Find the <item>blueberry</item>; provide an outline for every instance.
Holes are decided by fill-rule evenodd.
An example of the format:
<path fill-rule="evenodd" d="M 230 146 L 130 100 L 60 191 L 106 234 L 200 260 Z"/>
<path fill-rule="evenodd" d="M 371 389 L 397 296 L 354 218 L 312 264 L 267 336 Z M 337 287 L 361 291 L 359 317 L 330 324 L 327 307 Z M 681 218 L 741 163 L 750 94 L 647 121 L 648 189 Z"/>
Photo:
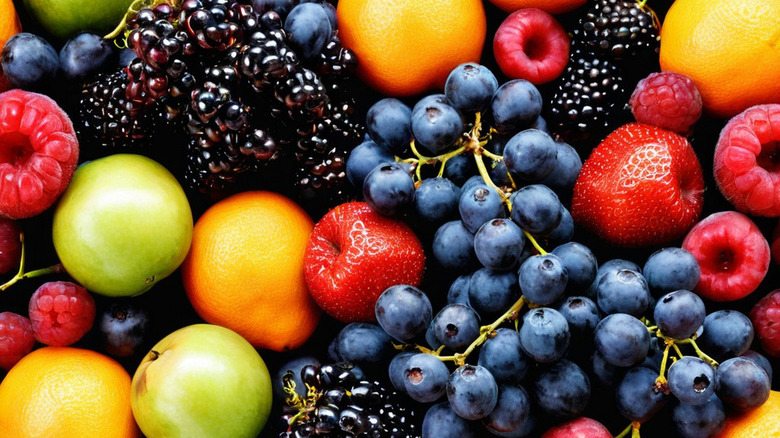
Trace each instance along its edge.
<path fill-rule="evenodd" d="M 539 182 L 555 168 L 558 148 L 552 138 L 545 132 L 534 129 L 526 129 L 512 136 L 506 144 L 503 153 L 503 161 L 507 169 L 516 181 L 529 182 Z"/>
<path fill-rule="evenodd" d="M 460 65 L 451 71 L 446 81 L 444 89 L 447 98 L 455 108 L 464 113 L 473 113 L 482 111 L 486 109 L 498 87 L 498 81 L 495 76 L 487 67 L 473 63 L 466 63 Z"/>
<path fill-rule="evenodd" d="M 534 235 L 547 235 L 557 227 L 561 221 L 563 207 L 555 193 L 545 186 L 538 184 L 533 184 L 522 187 L 511 195 L 510 200 L 512 206 L 511 217 L 516 222 L 525 230 Z"/>
<path fill-rule="evenodd" d="M 449 402 L 443 402 L 434 405 L 429 408 L 424 416 L 421 429 L 422 436 L 429 437 L 440 437 L 476 438 L 480 435 L 480 429 L 474 423 L 463 418 L 456 414 L 451 408 Z"/>
<path fill-rule="evenodd" d="M 517 267 L 522 256 L 525 241 L 525 237 L 520 227 L 507 218 L 498 218 L 486 222 L 480 227 L 474 237 L 474 243 L 475 253 L 479 261 L 487 268 L 495 270 L 509 270 Z"/>
<path fill-rule="evenodd" d="M 363 193 L 365 200 L 375 211 L 384 216 L 396 216 L 413 204 L 415 190 L 414 183 L 405 166 L 394 162 L 377 165 L 366 177 L 363 184 Z"/>
<path fill-rule="evenodd" d="M 691 404 L 704 404 L 715 392 L 716 383 L 715 378 L 715 371 L 713 367 L 698 357 L 690 356 L 684 356 L 676 361 L 669 367 L 667 377 L 669 388 L 673 395 L 683 402 Z"/>
<path fill-rule="evenodd" d="M 137 57 L 136 53 L 132 49 L 126 48 L 119 51 L 118 58 L 118 66 L 121 68 L 128 67 Z"/>
<path fill-rule="evenodd" d="M 533 382 L 533 391 L 536 399 L 543 412 L 551 417 L 561 419 L 570 419 L 582 415 L 589 401 L 591 392 L 590 382 L 584 371 L 578 366 L 569 360 L 563 359 L 542 370 Z"/>
<path fill-rule="evenodd" d="M 458 205 L 460 194 L 460 189 L 453 183 L 449 179 L 438 177 L 425 179 L 417 188 L 414 198 L 414 208 L 419 218 L 431 223 L 441 223 L 447 220 L 457 218 L 458 212 Z"/>
<path fill-rule="evenodd" d="M 493 219 L 506 217 L 506 213 L 502 199 L 498 192 L 485 184 L 475 184 L 472 186 L 461 190 L 461 195 L 459 200 L 458 209 L 464 225 L 471 233 L 476 233 L 483 224 Z"/>
<path fill-rule="evenodd" d="M 665 295 L 658 300 L 654 309 L 653 317 L 655 322 L 662 334 L 675 339 L 683 339 L 688 338 L 695 334 L 705 321 L 706 313 L 705 307 L 703 302 L 699 296 L 687 290 L 678 290 Z"/>
<path fill-rule="evenodd" d="M 480 334 L 480 323 L 479 315 L 469 306 L 462 304 L 448 304 L 441 309 L 433 319 L 433 325 L 434 335 L 439 343 L 451 349 L 456 350 L 469 346 Z"/>
<path fill-rule="evenodd" d="M 463 304 L 469 306 L 471 306 L 468 295 L 469 282 L 471 274 L 465 274 L 457 277 L 451 284 L 448 290 L 447 297 L 447 304 Z"/>
<path fill-rule="evenodd" d="M 550 245 L 558 245 L 569 242 L 573 238 L 574 232 L 574 222 L 570 212 L 567 208 L 561 206 L 561 219 L 557 226 L 547 235 L 547 240 Z"/>
<path fill-rule="evenodd" d="M 640 363 L 646 358 L 650 345 L 650 336 L 646 326 L 638 319 L 628 314 L 616 313 L 608 316 L 601 320 L 594 330 L 594 339 L 596 350 L 609 364 L 620 367 L 629 367 Z"/>
<path fill-rule="evenodd" d="M 560 304 L 557 310 L 566 318 L 571 334 L 579 339 L 591 338 L 596 326 L 600 323 L 600 318 L 597 306 L 593 301 L 586 297 L 582 296 L 571 296 L 565 298 Z"/>
<path fill-rule="evenodd" d="M 385 362 L 393 355 L 392 338 L 378 325 L 360 322 L 352 322 L 343 327 L 331 344 L 329 350 L 329 357 L 335 361 L 346 361 L 359 364 L 364 363 L 374 364 Z"/>
<path fill-rule="evenodd" d="M 368 110 L 366 117 L 366 127 L 369 134 L 376 143 L 390 151 L 396 155 L 402 155 L 408 150 L 410 142 L 412 138 L 411 125 L 411 116 L 412 112 L 410 108 L 398 99 L 392 98 L 385 98 L 373 104 Z"/>
<path fill-rule="evenodd" d="M 658 372 L 644 367 L 636 367 L 629 370 L 617 386 L 616 392 L 616 396 L 618 408 L 621 414 L 631 421 L 635 421 L 643 423 L 650 419 L 666 404 L 670 397 L 662 391 L 655 390 L 655 381 L 658 376 Z"/>
<path fill-rule="evenodd" d="M 741 357 L 734 357 L 721 362 L 716 372 L 718 385 L 716 389 L 716 394 L 728 406 L 739 411 L 747 411 L 763 404 L 769 398 L 772 383 L 764 370 L 754 362 L 749 359 Z"/>
<path fill-rule="evenodd" d="M 51 85 L 51 81 L 56 78 L 59 67 L 59 56 L 52 46 L 44 39 L 31 33 L 23 32 L 12 36 L 7 40 L 0 56 L 0 65 L 5 76 L 12 85 L 19 88 L 31 90 L 41 89 Z"/>
<path fill-rule="evenodd" d="M 400 392 L 405 393 L 406 391 L 404 380 L 404 370 L 408 362 L 409 358 L 418 353 L 411 351 L 404 351 L 395 355 L 390 362 L 388 366 L 388 376 L 394 388 Z"/>
<path fill-rule="evenodd" d="M 441 94 L 434 94 L 428 95 L 422 98 L 413 106 L 412 110 L 412 114 L 417 113 L 420 109 L 433 104 L 443 104 L 450 105 L 450 103 L 445 95 L 440 93 Z"/>
<path fill-rule="evenodd" d="M 423 153 L 427 152 L 437 156 L 453 145 L 460 138 L 464 131 L 464 123 L 461 115 L 456 109 L 449 105 L 440 103 L 432 103 L 422 107 L 417 111 L 412 113 L 411 126 L 416 145 L 424 149 Z"/>
<path fill-rule="evenodd" d="M 444 268 L 449 270 L 464 271 L 472 267 L 476 261 L 476 256 L 474 250 L 474 235 L 467 230 L 460 220 L 448 222 L 439 227 L 434 235 L 432 245 L 432 249 L 434 257 L 439 264 Z"/>
<path fill-rule="evenodd" d="M 502 134 L 512 134 L 529 127 L 540 116 L 542 108 L 542 98 L 538 89 L 529 81 L 522 79 L 516 79 L 507 82 L 500 86 L 492 98 L 490 107 L 496 129 Z"/>
<path fill-rule="evenodd" d="M 375 305 L 375 312 L 378 323 L 388 334 L 400 342 L 407 343 L 424 334 L 432 319 L 432 307 L 428 296 L 420 289 L 411 285 L 394 285 L 383 291 L 377 299 Z"/>
<path fill-rule="evenodd" d="M 326 44 L 330 39 L 333 31 L 328 13 L 321 5 L 312 3 L 303 3 L 294 7 L 287 16 L 284 23 L 284 29 L 287 33 L 289 43 L 303 59 L 313 59 L 319 55 Z"/>
<path fill-rule="evenodd" d="M 494 335 L 488 338 L 479 350 L 478 364 L 488 369 L 499 383 L 519 383 L 526 375 L 528 370 L 532 368 L 533 362 L 524 352 L 521 346 L 521 342 L 519 333 L 513 329 L 507 328 L 500 328 L 496 330 Z"/>
<path fill-rule="evenodd" d="M 114 68 L 117 61 L 117 54 L 112 42 L 97 35 L 89 33 L 82 33 L 67 41 L 60 51 L 59 60 L 60 69 L 64 77 L 69 80 L 82 81 L 98 73 Z"/>
<path fill-rule="evenodd" d="M 517 275 L 511 271 L 496 271 L 485 268 L 482 268 L 472 273 L 469 284 L 469 301 L 474 309 L 484 318 L 488 318 L 504 312 L 520 297 L 520 291 L 517 282 Z"/>
<path fill-rule="evenodd" d="M 544 255 L 535 255 L 528 258 L 520 265 L 519 274 L 519 285 L 523 296 L 535 304 L 542 305 L 549 305 L 556 301 L 564 294 L 568 280 L 568 273 L 558 256 L 552 253 Z"/>
<path fill-rule="evenodd" d="M 465 364 L 457 368 L 449 377 L 446 388 L 447 396 L 451 407 L 459 416 L 468 420 L 478 420 L 484 418 L 493 411 L 498 400 L 498 386 L 492 374 L 486 369 L 478 365 Z"/>
<path fill-rule="evenodd" d="M 598 307 L 606 314 L 625 313 L 637 317 L 642 317 L 649 307 L 651 297 L 644 277 L 638 272 L 626 269 L 621 269 L 614 271 L 610 271 L 600 278 L 596 290 Z"/>
<path fill-rule="evenodd" d="M 672 419 L 679 434 L 683 438 L 695 438 L 716 436 L 722 429 L 725 424 L 726 418 L 726 414 L 722 402 L 717 396 L 713 395 L 704 404 L 694 405 L 681 402 L 676 404 L 672 409 Z"/>
<path fill-rule="evenodd" d="M 714 312 L 707 315 L 704 321 L 702 334 L 697 340 L 699 347 L 715 360 L 720 361 L 736 356 L 740 356 L 748 350 L 754 338 L 754 330 L 750 319 L 739 311 L 726 309 Z"/>
<path fill-rule="evenodd" d="M 147 312 L 137 305 L 126 303 L 114 303 L 100 316 L 100 327 L 104 348 L 108 354 L 117 357 L 127 357 L 135 355 L 140 352 L 146 341 L 147 331 L 149 320 Z"/>
<path fill-rule="evenodd" d="M 423 403 L 429 403 L 437 400 L 443 396 L 445 392 L 448 379 L 450 373 L 446 365 L 436 356 L 425 353 L 417 353 L 409 358 L 404 369 L 404 378 L 406 391 L 409 396 L 416 401 Z"/>
<path fill-rule="evenodd" d="M 569 275 L 569 279 L 567 283 L 567 290 L 573 291 L 577 290 L 581 291 L 588 287 L 595 279 L 598 268 L 596 257 L 590 249 L 584 245 L 576 242 L 567 242 L 553 249 L 551 252 L 558 256 Z"/>
<path fill-rule="evenodd" d="M 525 389 L 521 386 L 505 385 L 498 385 L 498 400 L 494 409 L 483 421 L 484 426 L 495 435 L 500 436 L 513 436 L 522 437 L 528 434 L 522 433 L 524 428 L 531 422 L 531 399 Z"/>
<path fill-rule="evenodd" d="M 643 268 L 643 272 L 651 291 L 658 294 L 661 294 L 681 289 L 689 290 L 693 290 L 698 282 L 700 274 L 700 268 L 698 262 L 691 253 L 681 248 L 671 247 L 669 248 L 663 248 L 650 255 Z"/>
<path fill-rule="evenodd" d="M 393 155 L 386 149 L 381 147 L 371 140 L 367 140 L 357 146 L 350 152 L 346 165 L 346 174 L 348 179 L 353 186 L 357 188 L 362 188 L 366 176 L 376 167 L 380 164 L 386 164 L 395 162 Z"/>
<path fill-rule="evenodd" d="M 520 329 L 521 346 L 526 354 L 539 363 L 553 363 L 563 358 L 569 348 L 570 334 L 568 324 L 564 316 L 554 308 L 540 307 L 529 310 L 523 317 L 523 323 Z"/>

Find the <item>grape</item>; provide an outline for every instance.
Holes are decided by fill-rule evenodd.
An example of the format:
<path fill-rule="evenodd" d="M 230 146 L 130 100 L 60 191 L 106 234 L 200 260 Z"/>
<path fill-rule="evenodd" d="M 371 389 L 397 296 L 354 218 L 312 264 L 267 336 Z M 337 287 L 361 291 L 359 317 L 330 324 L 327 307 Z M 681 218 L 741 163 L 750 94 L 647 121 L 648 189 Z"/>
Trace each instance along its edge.
<path fill-rule="evenodd" d="M 447 304 L 463 304 L 471 307 L 468 292 L 471 274 L 465 274 L 467 275 L 462 275 L 456 278 L 450 286 L 447 296 Z"/>
<path fill-rule="evenodd" d="M 411 124 L 411 109 L 398 99 L 392 98 L 385 98 L 376 102 L 368 109 L 366 117 L 366 128 L 372 140 L 395 155 L 403 155 L 408 150 L 411 139 L 412 141 Z"/>
<path fill-rule="evenodd" d="M 596 288 L 597 303 L 602 312 L 606 314 L 625 313 L 640 318 L 648 308 L 651 298 L 648 286 L 643 276 L 635 271 L 624 269 L 607 271 L 600 279 Z"/>
<path fill-rule="evenodd" d="M 422 98 L 413 106 L 412 110 L 412 114 L 413 114 L 424 108 L 429 105 L 438 104 L 443 104 L 450 105 L 450 103 L 446 96 L 442 93 L 434 94 L 428 95 Z"/>
<path fill-rule="evenodd" d="M 694 334 L 705 321 L 706 313 L 705 307 L 703 301 L 695 294 L 687 290 L 678 290 L 666 294 L 658 300 L 654 309 L 654 319 L 656 324 L 663 334 L 671 338 L 680 339 L 688 338 Z"/>
<path fill-rule="evenodd" d="M 432 245 L 432 249 L 434 257 L 439 264 L 446 269 L 460 271 L 464 271 L 476 264 L 476 256 L 474 250 L 474 235 L 467 230 L 462 221 L 458 220 L 448 222 L 439 227 L 434 235 Z"/>
<path fill-rule="evenodd" d="M 371 140 L 367 140 L 357 146 L 351 151 L 346 164 L 346 174 L 349 181 L 354 187 L 362 189 L 366 176 L 376 167 L 381 164 L 386 164 L 395 162 L 392 154 L 384 148 L 381 147 Z"/>
<path fill-rule="evenodd" d="M 392 341 L 389 335 L 378 325 L 360 322 L 352 322 L 343 327 L 331 344 L 329 351 L 330 358 L 335 361 L 347 361 L 355 363 L 380 363 L 386 361 L 393 353 Z"/>
<path fill-rule="evenodd" d="M 310 3 L 302 3 L 292 8 L 286 18 L 284 24 L 284 29 L 287 34 L 287 40 L 296 53 L 305 59 L 314 59 L 319 56 L 325 46 L 330 39 L 333 32 L 328 14 L 325 9 L 321 5 Z"/>
<path fill-rule="evenodd" d="M 595 299 L 597 294 L 596 289 L 601 278 L 609 272 L 621 269 L 630 270 L 641 273 L 641 268 L 633 262 L 622 259 L 612 259 L 599 266 L 594 281 L 590 286 L 587 293 L 588 296 Z"/>
<path fill-rule="evenodd" d="M 532 364 L 531 360 L 524 352 L 521 346 L 521 342 L 519 333 L 513 329 L 505 328 L 499 328 L 489 337 L 481 347 L 479 351 L 478 364 L 484 367 L 492 373 L 497 382 L 502 383 L 515 384 L 520 382 L 524 378 Z"/>
<path fill-rule="evenodd" d="M 468 187 L 462 188 L 458 206 L 460 215 L 465 227 L 474 235 L 483 224 L 490 220 L 497 218 L 502 218 L 506 216 L 503 202 L 497 191 L 483 183 Z"/>
<path fill-rule="evenodd" d="M 474 309 L 482 316 L 487 318 L 504 312 L 507 309 L 519 298 L 520 292 L 517 280 L 517 275 L 511 271 L 496 271 L 485 268 L 482 268 L 472 273 L 469 284 L 469 301 Z"/>
<path fill-rule="evenodd" d="M 467 154 L 460 154 L 449 158 L 445 163 L 443 175 L 457 185 L 462 187 L 466 180 L 473 176 L 477 176 L 481 180 L 481 176 L 474 174 L 476 170 L 474 160 Z"/>
<path fill-rule="evenodd" d="M 502 84 L 493 95 L 490 105 L 491 113 L 494 120 L 494 127 L 502 134 L 509 134 L 518 132 L 534 123 L 541 113 L 542 107 L 542 98 L 538 89 L 529 81 L 522 79 L 515 79 Z"/>
<path fill-rule="evenodd" d="M 621 367 L 629 367 L 640 363 L 646 358 L 650 345 L 650 336 L 646 326 L 638 319 L 628 314 L 618 313 L 607 316 L 601 320 L 594 330 L 594 340 L 596 351 L 610 364 Z"/>
<path fill-rule="evenodd" d="M 140 353 L 148 334 L 146 328 L 150 325 L 148 312 L 138 305 L 131 302 L 116 302 L 106 310 L 102 312 L 99 320 L 102 343 L 107 353 L 116 357 L 126 357 Z"/>
<path fill-rule="evenodd" d="M 673 363 L 669 368 L 667 378 L 669 388 L 673 394 L 681 401 L 688 404 L 697 405 L 705 403 L 715 392 L 715 370 L 707 363 L 698 357 L 688 356 L 684 356 Z"/>
<path fill-rule="evenodd" d="M 581 415 L 587 406 L 590 396 L 590 382 L 584 371 L 571 361 L 563 359 L 552 364 L 542 370 L 533 382 L 533 389 L 537 403 L 547 415 L 557 418 L 573 418 Z"/>
<path fill-rule="evenodd" d="M 699 347 L 715 360 L 720 361 L 733 357 L 741 355 L 749 349 L 754 337 L 753 325 L 747 316 L 735 310 L 720 310 L 707 315 L 704 321 L 702 334 L 697 340 Z"/>
<path fill-rule="evenodd" d="M 545 255 L 536 255 L 530 257 L 524 261 L 519 270 L 519 286 L 523 296 L 535 304 L 544 306 L 552 304 L 562 296 L 565 290 L 568 279 L 568 273 L 561 261 L 554 253 L 549 253 Z"/>
<path fill-rule="evenodd" d="M 434 155 L 440 154 L 453 145 L 462 135 L 465 129 L 462 116 L 456 109 L 447 104 L 434 102 L 426 105 L 411 113 L 411 129 L 416 145 L 423 148 Z"/>
<path fill-rule="evenodd" d="M 698 263 L 691 253 L 681 248 L 671 247 L 658 250 L 649 256 L 642 270 L 652 293 L 661 294 L 681 289 L 692 291 L 698 282 L 700 275 L 700 268 Z"/>
<path fill-rule="evenodd" d="M 768 399 L 771 388 L 771 382 L 767 374 L 761 367 L 751 360 L 743 357 L 735 357 L 726 360 L 720 364 L 716 372 L 717 380 L 717 387 L 716 392 L 719 398 L 730 407 L 740 411 L 746 411 L 760 406 Z"/>
<path fill-rule="evenodd" d="M 461 186 L 461 195 L 466 192 L 477 186 L 478 184 L 485 185 L 485 179 L 481 175 L 477 174 L 478 175 L 471 175 Z M 462 154 L 458 156 L 463 156 Z"/>
<path fill-rule="evenodd" d="M 578 291 L 583 290 L 592 284 L 596 277 L 598 266 L 596 258 L 592 251 L 585 245 L 575 242 L 568 242 L 554 248 L 551 252 L 558 257 L 568 273 L 567 291 Z"/>
<path fill-rule="evenodd" d="M 422 425 L 422 438 L 456 437 L 461 438 L 477 438 L 477 433 L 472 423 L 457 415 L 451 408 L 449 402 L 441 402 L 430 407 L 425 414 Z"/>
<path fill-rule="evenodd" d="M 404 351 L 394 355 L 388 366 L 388 376 L 393 387 L 399 392 L 406 393 L 405 380 L 404 372 L 410 358 L 418 352 Z"/>
<path fill-rule="evenodd" d="M 672 409 L 672 419 L 677 431 L 682 438 L 708 438 L 713 437 L 719 433 L 725 425 L 726 415 L 722 402 L 714 394 L 707 400 L 703 404 L 695 405 L 679 402 Z"/>
<path fill-rule="evenodd" d="M 562 206 L 561 209 L 561 219 L 557 226 L 548 234 L 547 239 L 550 245 L 559 245 L 571 241 L 574 233 L 574 222 L 569 210 Z"/>
<path fill-rule="evenodd" d="M 497 218 L 486 222 L 480 227 L 474 237 L 474 246 L 476 257 L 484 267 L 495 270 L 508 270 L 516 268 L 522 255 L 525 241 L 523 230 L 510 220 L 505 218 Z"/>
<path fill-rule="evenodd" d="M 567 321 L 558 311 L 551 308 L 541 307 L 529 310 L 523 317 L 523 323 L 519 332 L 523 351 L 534 360 L 541 363 L 552 363 L 562 358 L 565 354 L 569 345 L 570 335 Z"/>
<path fill-rule="evenodd" d="M 487 67 L 473 63 L 466 63 L 458 66 L 450 72 L 444 86 L 444 92 L 447 98 L 456 109 L 465 113 L 473 113 L 481 111 L 487 108 L 493 95 L 498 88 L 498 81 L 495 76 Z"/>
<path fill-rule="evenodd" d="M 557 157 L 555 161 L 555 165 L 550 173 L 542 179 L 538 183 L 548 186 L 560 196 L 571 194 L 582 167 L 582 161 L 576 149 L 567 143 L 560 141 L 556 141 L 557 153 Z M 546 131 L 545 128 L 540 130 Z"/>
<path fill-rule="evenodd" d="M 466 364 L 457 368 L 449 377 L 446 388 L 447 396 L 452 410 L 462 417 L 468 420 L 476 420 L 486 417 L 494 408 L 498 399 L 498 386 L 491 373 L 483 367 Z"/>
<path fill-rule="evenodd" d="M 448 379 L 450 373 L 445 364 L 436 356 L 425 353 L 417 353 L 409 358 L 404 369 L 404 378 L 406 391 L 410 397 L 416 401 L 423 403 L 429 403 L 435 401 L 444 395 Z"/>
<path fill-rule="evenodd" d="M 495 407 L 491 413 L 483 419 L 483 423 L 486 429 L 494 434 L 501 436 L 505 434 L 521 431 L 530 418 L 531 401 L 527 392 L 522 386 L 508 385 L 498 385 L 498 399 Z"/>
<path fill-rule="evenodd" d="M 253 8 L 260 14 L 273 10 L 281 16 L 286 16 L 297 2 L 294 0 L 252 0 Z"/>
<path fill-rule="evenodd" d="M 463 304 L 448 304 L 441 309 L 433 319 L 433 329 L 435 338 L 443 345 L 454 350 L 458 350 L 471 344 L 480 334 L 480 324 L 479 315 L 470 307 Z"/>
<path fill-rule="evenodd" d="M 425 339 L 431 349 L 438 350 L 442 345 L 436 337 L 432 320 L 425 334 Z"/>
<path fill-rule="evenodd" d="M 656 371 L 643 367 L 636 367 L 629 370 L 617 386 L 616 391 L 616 398 L 618 409 L 623 416 L 632 421 L 643 423 L 650 419 L 665 405 L 669 398 L 663 391 L 658 390 L 655 386 L 655 382 L 658 375 Z"/>
<path fill-rule="evenodd" d="M 534 235 L 547 235 L 560 223 L 562 214 L 562 206 L 556 194 L 551 190 L 545 186 L 537 184 L 524 186 L 511 195 L 510 200 L 512 205 L 511 218 L 516 222 L 525 230 Z"/>
<path fill-rule="evenodd" d="M 555 142 L 547 133 L 534 129 L 526 129 L 514 135 L 506 144 L 503 151 L 503 162 L 515 181 L 528 182 L 538 182 L 553 171 L 557 156 L 557 148 Z"/>
<path fill-rule="evenodd" d="M 365 200 L 375 211 L 384 216 L 394 216 L 399 214 L 413 203 L 415 191 L 414 181 L 403 164 L 393 163 L 380 164 L 376 167 L 366 176 L 363 186 L 363 195 Z"/>
<path fill-rule="evenodd" d="M 458 205 L 460 194 L 460 189 L 447 178 L 436 178 L 424 179 L 417 188 L 414 198 L 414 208 L 419 218 L 428 222 L 439 224 L 448 220 L 457 219 L 458 211 Z"/>
<path fill-rule="evenodd" d="M 759 353 L 753 350 L 748 350 L 739 357 L 742 357 L 751 360 L 761 367 L 767 374 L 770 381 L 773 381 L 773 369 L 771 364 L 767 358 Z"/>
<path fill-rule="evenodd" d="M 388 288 L 380 294 L 375 304 L 375 313 L 378 323 L 390 336 L 403 343 L 409 343 L 419 336 L 423 335 L 431 322 L 432 316 L 432 307 L 428 297 L 422 290 L 410 285 L 396 285 Z"/>
<path fill-rule="evenodd" d="M 566 318 L 571 334 L 579 339 L 585 339 L 591 337 L 600 320 L 597 305 L 587 297 L 581 296 L 566 297 L 559 306 L 557 310 Z"/>
<path fill-rule="evenodd" d="M 59 53 L 59 65 L 60 71 L 67 80 L 83 82 L 97 73 L 113 69 L 117 61 L 117 53 L 110 41 L 98 35 L 85 32 L 81 33 L 67 41 Z"/>
<path fill-rule="evenodd" d="M 605 387 L 612 388 L 623 378 L 627 369 L 623 367 L 616 366 L 608 362 L 598 351 L 594 351 L 589 359 L 590 373 L 596 378 L 597 382 Z"/>

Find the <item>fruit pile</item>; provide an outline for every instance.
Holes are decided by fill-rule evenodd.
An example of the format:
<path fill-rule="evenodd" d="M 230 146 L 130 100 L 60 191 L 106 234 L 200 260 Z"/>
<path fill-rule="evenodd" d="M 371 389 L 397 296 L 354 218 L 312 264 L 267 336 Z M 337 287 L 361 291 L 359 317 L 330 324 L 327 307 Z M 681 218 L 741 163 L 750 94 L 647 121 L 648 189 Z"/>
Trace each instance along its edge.
<path fill-rule="evenodd" d="M 109 0 L 0 0 L 0 428 L 5 436 L 371 438 L 489 437 L 568 438 L 740 438 L 780 435 L 780 331 L 780 175 L 780 95 L 774 76 L 780 65 L 774 46 L 780 6 L 756 0 L 550 0 Z"/>

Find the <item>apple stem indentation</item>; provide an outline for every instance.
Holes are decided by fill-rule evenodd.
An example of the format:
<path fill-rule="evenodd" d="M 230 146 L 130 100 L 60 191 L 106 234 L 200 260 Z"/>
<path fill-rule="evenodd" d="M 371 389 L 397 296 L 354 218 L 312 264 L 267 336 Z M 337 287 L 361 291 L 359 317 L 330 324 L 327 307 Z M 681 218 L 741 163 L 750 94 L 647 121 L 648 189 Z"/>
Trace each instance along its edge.
<path fill-rule="evenodd" d="M 57 274 L 65 272 L 64 268 L 61 263 L 58 263 L 49 267 L 39 269 L 27 272 L 25 272 L 25 252 L 24 234 L 20 232 L 21 253 L 19 267 L 18 271 L 15 276 L 8 281 L 0 286 L 0 291 L 4 291 L 16 283 L 20 280 L 52 274 Z"/>

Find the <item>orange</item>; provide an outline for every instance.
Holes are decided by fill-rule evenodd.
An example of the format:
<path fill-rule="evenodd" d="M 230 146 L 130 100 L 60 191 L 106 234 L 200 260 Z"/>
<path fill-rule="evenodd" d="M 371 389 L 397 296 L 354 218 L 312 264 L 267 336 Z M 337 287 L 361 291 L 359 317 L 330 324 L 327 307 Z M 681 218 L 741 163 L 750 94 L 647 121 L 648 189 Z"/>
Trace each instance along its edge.
<path fill-rule="evenodd" d="M 21 24 L 17 14 L 12 0 L 0 0 L 0 51 L 7 41 L 12 35 L 22 32 Z M 11 86 L 6 79 L 1 70 L 0 71 L 0 92 L 4 91 L 11 88 Z"/>
<path fill-rule="evenodd" d="M 363 81 L 384 94 L 395 96 L 410 96 L 435 88 L 442 88 L 451 70 L 464 62 L 479 62 L 486 36 L 486 19 L 482 0 L 339 0 L 337 8 L 339 35 L 343 44 L 355 52 L 358 61 L 357 74 Z"/>
<path fill-rule="evenodd" d="M 56 437 L 127 438 L 140 436 L 131 409 L 131 378 L 125 369 L 112 359 L 94 351 L 68 347 L 44 347 L 29 353 L 11 369 L 0 385 L 0 433 L 5 438 L 45 438 Z"/>
<path fill-rule="evenodd" d="M 322 313 L 309 294 L 304 278 L 303 256 L 314 221 L 293 201 L 279 194 L 262 191 L 250 191 L 231 196 L 211 206 L 197 221 L 194 227 L 191 248 L 181 270 L 186 293 L 195 310 L 205 321 L 234 330 L 256 347 L 282 351 L 299 347 L 311 336 Z"/>
<path fill-rule="evenodd" d="M 537 8 L 545 11 L 551 14 L 560 14 L 574 10 L 586 4 L 588 0 L 490 0 L 491 3 L 506 12 L 510 13 L 520 9 L 529 8 Z"/>
<path fill-rule="evenodd" d="M 769 398 L 764 404 L 759 407 L 739 415 L 727 417 L 725 426 L 715 438 L 780 438 L 780 392 L 771 390 Z"/>
<path fill-rule="evenodd" d="M 700 91 L 705 110 L 713 116 L 726 118 L 738 114 L 750 106 L 766 103 L 780 103 L 780 82 L 776 79 L 780 68 L 780 2 L 761 0 L 676 0 L 669 9 L 661 29 L 660 63 L 662 70 L 676 72 L 690 77 Z"/>

